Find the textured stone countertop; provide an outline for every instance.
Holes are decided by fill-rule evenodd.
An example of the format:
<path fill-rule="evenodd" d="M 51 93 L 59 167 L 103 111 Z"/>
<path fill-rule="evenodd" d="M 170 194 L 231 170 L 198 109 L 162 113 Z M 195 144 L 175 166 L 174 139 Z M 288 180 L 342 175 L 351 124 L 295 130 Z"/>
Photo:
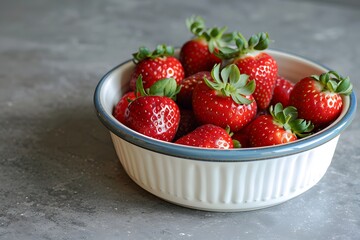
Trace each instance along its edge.
<path fill-rule="evenodd" d="M 267 31 L 274 41 L 270 47 L 306 56 L 352 78 L 355 91 L 360 87 L 360 4 L 356 1 L 301 1 L 269 0 L 239 1 L 189 0 L 173 1 L 159 0 L 151 1 L 131 0 L 47 1 L 43 0 L 23 1 L 1 1 L 0 15 L 0 239 L 228 239 L 315 239 L 319 240 L 338 239 L 360 239 L 360 125 L 357 117 L 341 136 L 331 165 L 322 180 L 314 187 L 305 193 L 287 202 L 273 207 L 255 211 L 232 213 L 218 213 L 193 210 L 177 206 L 157 198 L 136 185 L 125 173 L 115 154 L 107 129 L 102 125 L 96 116 L 92 100 L 94 90 L 101 76 L 117 64 L 131 58 L 131 54 L 143 45 L 153 48 L 156 44 L 163 43 L 179 46 L 190 37 L 184 23 L 184 19 L 194 14 L 203 16 L 209 25 L 228 26 L 230 30 L 239 30 L 247 36 L 260 31 Z"/>

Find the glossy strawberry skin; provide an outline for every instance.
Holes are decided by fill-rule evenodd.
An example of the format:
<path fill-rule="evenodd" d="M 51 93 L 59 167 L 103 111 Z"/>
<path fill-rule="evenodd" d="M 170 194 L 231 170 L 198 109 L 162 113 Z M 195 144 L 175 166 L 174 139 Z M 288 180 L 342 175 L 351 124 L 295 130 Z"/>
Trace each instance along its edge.
<path fill-rule="evenodd" d="M 251 124 L 249 128 L 249 140 L 251 147 L 256 147 L 269 146 L 287 143 L 297 140 L 297 136 L 290 132 L 285 130 L 274 122 L 272 116 L 268 115 L 261 115 L 254 120 Z"/>
<path fill-rule="evenodd" d="M 246 148 L 251 147 L 250 144 L 250 137 L 249 132 L 251 124 L 251 122 L 245 126 L 238 131 L 233 133 L 232 138 L 233 139 L 239 141 L 241 148 Z"/>
<path fill-rule="evenodd" d="M 208 79 L 212 79 L 211 74 L 209 71 L 201 71 L 183 79 L 181 82 L 181 89 L 179 93 L 177 95 L 177 103 L 182 107 L 187 109 L 191 109 L 192 107 L 192 97 L 193 91 L 197 84 L 202 83 L 204 80 L 204 76 Z"/>
<path fill-rule="evenodd" d="M 130 83 L 130 89 L 135 91 L 136 85 L 136 80 L 141 73 L 143 81 L 144 89 L 151 87 L 154 83 L 160 79 L 165 78 L 174 78 L 178 84 L 184 77 L 184 70 L 182 65 L 178 59 L 174 57 L 170 56 L 166 56 L 164 57 L 148 58 L 141 61 L 136 64 L 135 69 L 131 76 Z"/>
<path fill-rule="evenodd" d="M 177 140 L 175 143 L 185 145 L 206 148 L 229 149 L 233 148 L 233 144 L 232 140 L 230 136 L 226 131 L 226 130 L 222 128 L 215 125 L 210 124 L 206 124 L 197 128 L 193 131 Z"/>
<path fill-rule="evenodd" d="M 239 142 L 241 146 L 241 148 L 249 148 L 250 146 L 250 140 L 249 135 L 241 131 L 237 131 L 239 132 L 234 133 L 232 137 L 232 139 L 239 141 Z"/>
<path fill-rule="evenodd" d="M 176 140 L 192 131 L 197 127 L 198 127 L 198 124 L 195 118 L 194 114 L 192 110 L 188 109 L 181 108 L 180 111 L 180 121 L 178 129 L 176 134 L 174 140 Z"/>
<path fill-rule="evenodd" d="M 276 82 L 274 90 L 272 99 L 270 105 L 275 105 L 275 104 L 280 102 L 285 107 L 289 106 L 290 104 L 290 94 L 291 92 L 294 87 L 294 83 L 284 78 L 285 77 L 278 76 Z"/>
<path fill-rule="evenodd" d="M 193 92 L 192 103 L 194 113 L 197 119 L 200 124 L 213 124 L 225 128 L 229 126 L 231 131 L 234 132 L 239 130 L 253 119 L 257 112 L 257 106 L 255 101 L 247 105 L 245 104 L 238 104 L 233 101 L 230 97 L 218 96 L 215 90 L 210 89 L 205 83 L 201 83 L 196 86 Z M 251 95 L 245 97 L 250 100 L 255 100 Z"/>
<path fill-rule="evenodd" d="M 290 98 L 290 104 L 298 109 L 299 117 L 310 121 L 317 127 L 323 127 L 335 120 L 339 116 L 341 112 L 343 103 L 340 95 L 336 93 L 332 93 L 328 91 L 323 91 L 322 85 L 318 82 L 310 77 L 306 77 L 301 80 L 295 84 L 294 88 L 291 93 Z"/>
<path fill-rule="evenodd" d="M 125 124 L 130 128 L 138 132 L 150 137 L 161 140 L 166 141 L 172 141 L 175 135 L 179 125 L 180 117 L 180 112 L 178 107 L 175 102 L 171 99 L 167 97 L 157 96 L 142 96 L 144 97 L 139 97 L 129 104 L 125 114 Z"/>
<path fill-rule="evenodd" d="M 119 122 L 124 123 L 125 123 L 125 113 L 130 101 L 132 101 L 136 98 L 135 93 L 136 92 L 130 91 L 123 95 L 119 101 L 114 108 L 113 113 L 113 115 Z"/>
<path fill-rule="evenodd" d="M 269 105 L 272 97 L 276 82 L 278 69 L 276 60 L 266 53 L 262 52 L 254 56 L 247 56 L 236 59 L 234 62 L 237 66 L 242 74 L 246 74 L 250 76 L 250 80 L 251 79 L 255 80 L 256 84 L 256 89 L 253 95 L 257 103 L 259 109 L 266 109 Z"/>
<path fill-rule="evenodd" d="M 201 38 L 197 38 L 192 40 L 187 41 L 182 47 L 180 51 L 180 61 L 184 68 L 186 77 L 202 71 L 210 71 L 216 63 L 220 63 L 223 61 L 217 57 L 209 51 L 207 42 Z"/>

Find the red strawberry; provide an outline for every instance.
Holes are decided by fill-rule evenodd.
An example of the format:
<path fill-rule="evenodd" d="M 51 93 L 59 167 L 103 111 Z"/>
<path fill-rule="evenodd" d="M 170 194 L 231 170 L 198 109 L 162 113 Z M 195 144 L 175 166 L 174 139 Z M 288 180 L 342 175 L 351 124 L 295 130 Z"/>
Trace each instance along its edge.
<path fill-rule="evenodd" d="M 175 79 L 178 84 L 184 77 L 184 70 L 182 65 L 178 59 L 174 57 L 174 51 L 173 47 L 168 46 L 164 45 L 158 45 L 156 49 L 152 53 L 148 48 L 144 47 L 140 47 L 138 52 L 133 54 L 133 60 L 136 65 L 134 71 L 131 76 L 130 85 L 130 90 L 135 90 L 136 86 L 136 82 L 139 75 L 142 75 L 143 83 L 145 89 L 150 88 L 154 83 L 160 79 L 167 78 L 171 78 Z"/>
<path fill-rule="evenodd" d="M 211 74 L 211 73 L 207 71 L 203 71 L 194 74 L 188 77 L 183 79 L 180 85 L 181 85 L 181 89 L 178 95 L 177 96 L 177 102 L 180 106 L 184 108 L 191 109 L 192 107 L 192 95 L 193 91 L 197 84 L 201 83 L 203 82 L 205 77 L 208 79 L 212 79 Z"/>
<path fill-rule="evenodd" d="M 256 103 L 251 95 L 255 88 L 255 84 L 254 80 L 248 81 L 248 76 L 240 73 L 237 67 L 233 64 L 226 66 L 220 73 L 220 65 L 215 65 L 211 73 L 213 81 L 205 78 L 203 83 L 198 84 L 193 91 L 192 104 L 194 113 L 199 123 L 204 124 L 208 123 L 217 125 L 223 128 L 229 126 L 232 131 L 237 131 L 250 122 L 254 117 L 256 115 L 257 109 Z"/>
<path fill-rule="evenodd" d="M 251 123 L 251 122 L 238 131 L 233 133 L 232 138 L 233 140 L 237 140 L 240 144 L 241 149 L 242 148 L 246 148 L 250 147 L 250 138 L 249 131 Z"/>
<path fill-rule="evenodd" d="M 294 83 L 284 78 L 285 77 L 278 76 L 276 82 L 273 94 L 270 105 L 275 105 L 275 104 L 280 102 L 285 107 L 286 107 L 290 105 L 290 94 L 294 86 Z"/>
<path fill-rule="evenodd" d="M 175 143 L 185 145 L 206 148 L 230 149 L 234 147 L 230 134 L 224 129 L 218 126 L 210 124 L 206 124 L 197 128 L 193 131 L 177 140 Z"/>
<path fill-rule="evenodd" d="M 250 142 L 249 135 L 246 134 L 240 131 L 239 131 L 235 133 L 234 133 L 232 137 L 232 138 L 236 140 L 240 143 L 240 147 L 242 148 L 246 148 L 250 147 Z"/>
<path fill-rule="evenodd" d="M 250 79 L 254 79 L 256 82 L 256 88 L 253 94 L 259 108 L 262 109 L 266 109 L 269 105 L 272 97 L 276 82 L 278 69 L 276 61 L 269 54 L 262 52 L 254 56 L 241 57 L 235 60 L 234 62 L 238 67 L 241 72 L 249 75 Z"/>
<path fill-rule="evenodd" d="M 296 83 L 290 97 L 290 103 L 298 109 L 299 117 L 303 118 L 312 122 L 317 127 L 323 127 L 336 119 L 341 113 L 343 103 L 341 96 L 344 95 L 349 95 L 352 91 L 352 85 L 349 78 L 344 78 L 334 71 L 330 71 L 319 76 L 314 75 L 310 77 L 306 77 Z"/>
<path fill-rule="evenodd" d="M 136 92 L 130 91 L 132 92 L 127 92 L 127 93 L 123 95 L 115 107 L 113 113 L 113 115 L 119 122 L 124 123 L 125 123 L 125 112 L 130 102 L 134 100 L 136 98 L 135 93 Z"/>
<path fill-rule="evenodd" d="M 175 137 L 174 140 L 176 140 L 192 131 L 197 127 L 198 127 L 198 124 L 195 118 L 193 111 L 188 109 L 180 109 L 180 121 L 178 129 Z"/>
<path fill-rule="evenodd" d="M 249 131 L 250 141 L 250 145 L 253 147 L 258 147 L 275 145 L 282 144 L 294 141 L 298 139 L 298 137 L 304 137 L 310 134 L 314 127 L 312 123 L 302 119 L 297 119 L 297 113 L 296 108 L 290 106 L 284 109 L 281 103 L 279 103 L 274 106 L 276 107 L 270 106 L 270 115 L 261 115 L 258 117 L 251 123 Z"/>
<path fill-rule="evenodd" d="M 230 39 L 231 34 L 224 34 L 226 27 L 220 29 L 218 28 L 205 28 L 204 20 L 200 17 L 192 17 L 194 18 L 187 19 L 186 23 L 189 30 L 194 34 L 195 38 L 188 41 L 183 45 L 180 51 L 180 60 L 184 67 L 185 72 L 185 76 L 189 76 L 201 71 L 211 71 L 214 65 L 222 62 L 222 60 L 213 53 L 219 48 L 226 44 Z"/>
<path fill-rule="evenodd" d="M 256 88 L 253 94 L 259 109 L 267 109 L 270 103 L 278 74 L 278 67 L 276 61 L 269 54 L 262 52 L 256 52 L 267 48 L 270 40 L 267 33 L 261 32 L 250 37 L 248 41 L 243 37 L 241 33 L 234 34 L 234 38 L 236 45 L 234 49 L 228 47 L 224 48 L 220 48 L 218 55 L 225 59 L 233 58 L 233 63 L 237 65 L 241 73 L 249 75 L 250 79 L 256 80 Z"/>
<path fill-rule="evenodd" d="M 141 76 L 137 79 L 137 91 L 142 95 L 130 103 L 125 113 L 125 122 L 128 127 L 147 136 L 161 140 L 168 141 L 172 141 L 178 128 L 180 119 L 180 112 L 178 106 L 171 98 L 175 96 L 180 89 L 177 85 L 175 80 L 171 78 L 166 79 L 162 79 L 153 84 L 150 89 L 146 92 L 143 88 Z"/>
<path fill-rule="evenodd" d="M 208 45 L 206 40 L 200 38 L 196 38 L 187 42 L 182 46 L 180 54 L 180 60 L 184 67 L 185 72 L 185 76 L 190 76 L 198 72 L 203 71 L 210 71 L 213 66 L 218 63 L 222 63 L 222 60 L 211 53 L 208 49 Z"/>

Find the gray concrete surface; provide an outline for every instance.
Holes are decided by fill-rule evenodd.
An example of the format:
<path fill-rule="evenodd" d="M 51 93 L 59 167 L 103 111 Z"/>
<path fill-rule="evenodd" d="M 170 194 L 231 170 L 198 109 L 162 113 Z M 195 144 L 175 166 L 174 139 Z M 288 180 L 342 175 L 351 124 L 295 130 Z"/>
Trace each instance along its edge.
<path fill-rule="evenodd" d="M 228 26 L 230 30 L 240 30 L 246 35 L 266 30 L 274 41 L 272 47 L 306 56 L 351 77 L 356 92 L 359 88 L 360 64 L 360 6 L 358 1 L 288 1 L 282 0 L 260 1 L 236 1 L 192 0 L 171 1 L 161 0 L 151 1 L 131 0 L 47 1 L 43 0 L 23 1 L 5 1 L 0 1 L 0 239 L 251 239 L 337 239 L 341 240 L 360 239 L 360 168 L 359 155 L 360 126 L 358 116 L 341 137 L 332 164 L 323 179 L 313 188 L 299 197 L 278 206 L 257 211 L 234 213 L 214 213 L 187 209 L 162 201 L 143 190 L 131 181 L 119 163 L 112 146 L 108 132 L 97 119 L 92 102 L 93 91 L 100 77 L 115 65 L 130 58 L 132 53 L 142 44 L 152 48 L 159 42 L 179 46 L 190 37 L 184 25 L 184 19 L 194 14 L 202 15 L 210 25 Z"/>

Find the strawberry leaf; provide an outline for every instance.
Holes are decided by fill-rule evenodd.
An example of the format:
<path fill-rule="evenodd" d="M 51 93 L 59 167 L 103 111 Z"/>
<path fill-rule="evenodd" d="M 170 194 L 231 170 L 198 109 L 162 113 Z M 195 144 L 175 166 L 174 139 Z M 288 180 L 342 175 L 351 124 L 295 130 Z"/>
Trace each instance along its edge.
<path fill-rule="evenodd" d="M 246 38 L 239 32 L 235 32 L 237 33 L 233 33 L 232 41 L 235 43 L 235 47 L 223 46 L 225 47 L 220 47 L 218 52 L 213 54 L 223 59 L 228 59 L 237 58 L 245 55 L 256 50 L 259 51 L 267 49 L 269 45 L 270 41 L 268 33 L 264 32 L 262 32 L 252 35 L 247 41 Z"/>
<path fill-rule="evenodd" d="M 232 139 L 233 144 L 233 148 L 242 148 L 242 146 L 240 142 L 238 140 Z"/>
<path fill-rule="evenodd" d="M 179 92 L 181 88 L 177 83 L 175 79 L 171 78 L 164 78 L 155 82 L 148 90 L 148 95 L 157 96 L 163 96 L 171 98 L 175 100 L 176 98 L 176 96 Z"/>
<path fill-rule="evenodd" d="M 341 76 L 335 71 L 329 71 L 327 72 L 320 75 L 321 76 L 313 75 L 311 76 L 313 79 L 321 83 L 323 87 L 323 91 L 327 90 L 331 92 L 340 94 L 345 96 L 351 94 L 353 87 L 349 77 L 344 78 Z"/>
<path fill-rule="evenodd" d="M 291 130 L 297 137 L 302 138 L 310 135 L 312 130 L 314 129 L 314 125 L 309 121 L 307 121 L 303 119 L 294 119 L 290 124 Z"/>
<path fill-rule="evenodd" d="M 239 87 L 237 92 L 242 95 L 243 95 L 247 96 L 252 94 L 255 90 L 256 85 L 255 80 L 252 80 L 245 85 L 246 86 Z M 247 77 L 248 79 L 248 76 Z"/>
<path fill-rule="evenodd" d="M 230 71 L 223 69 L 223 71 L 221 71 L 221 78 L 224 84 L 227 84 L 227 82 L 229 78 L 231 71 Z M 218 75 L 218 71 L 220 70 L 216 69 L 216 73 L 213 75 Z M 217 67 L 216 65 L 215 67 Z"/>
<path fill-rule="evenodd" d="M 233 100 L 235 102 L 239 104 L 244 104 L 246 105 L 252 103 L 252 101 L 246 98 L 239 94 L 232 94 L 231 97 Z"/>
<path fill-rule="evenodd" d="M 259 43 L 259 39 L 257 35 L 253 35 L 253 37 L 252 35 L 248 41 L 248 44 L 249 48 L 253 48 Z"/>
<path fill-rule="evenodd" d="M 293 133 L 298 137 L 304 137 L 310 135 L 312 130 L 314 129 L 314 125 L 309 121 L 307 121 L 303 119 L 298 119 L 298 113 L 296 108 L 292 106 L 289 106 L 284 109 L 281 103 L 278 103 L 274 106 L 270 106 L 269 111 L 275 123 L 280 126 L 284 128 L 285 130 L 290 131 Z"/>
<path fill-rule="evenodd" d="M 248 48 L 248 42 L 244 36 L 239 32 L 236 33 L 234 38 L 237 49 L 239 52 L 239 50 L 242 51 L 247 48 Z"/>
<path fill-rule="evenodd" d="M 139 75 L 136 82 L 135 96 L 163 96 L 171 98 L 176 101 L 176 96 L 179 92 L 182 86 L 178 86 L 176 80 L 172 78 L 164 78 L 159 80 L 153 84 L 150 88 L 145 90 L 143 85 L 142 76 L 143 75 Z"/>
<path fill-rule="evenodd" d="M 283 111 L 285 116 L 287 116 L 287 121 L 291 121 L 297 119 L 298 115 L 297 109 L 296 108 L 292 106 L 290 106 L 286 107 Z"/>
<path fill-rule="evenodd" d="M 330 81 L 328 80 L 327 84 L 326 82 L 326 87 L 329 91 L 334 92 L 336 91 L 338 84 L 336 81 Z"/>
<path fill-rule="evenodd" d="M 210 53 L 211 51 L 211 53 L 215 51 L 215 49 L 216 43 L 214 39 L 210 39 L 208 43 L 208 48 Z"/>
<path fill-rule="evenodd" d="M 216 90 L 218 95 L 232 98 L 235 103 L 240 104 L 249 104 L 253 102 L 245 97 L 250 95 L 254 92 L 255 88 L 255 80 L 248 81 L 249 76 L 245 74 L 241 74 L 238 68 L 235 64 L 231 64 L 225 67 L 220 71 L 220 64 L 216 64 L 211 71 L 211 75 L 214 81 L 211 81 L 204 77 L 205 84 L 211 89 Z"/>
<path fill-rule="evenodd" d="M 198 38 L 204 39 L 207 43 L 209 52 L 212 53 L 217 54 L 217 50 L 221 48 L 227 48 L 230 43 L 234 40 L 235 36 L 234 32 L 226 33 L 227 27 L 223 27 L 219 28 L 218 27 L 208 28 L 205 26 L 205 22 L 204 19 L 199 16 L 193 16 L 190 18 L 186 19 L 186 25 L 189 30 L 192 34 Z"/>
<path fill-rule="evenodd" d="M 174 54 L 174 49 L 172 46 L 168 46 L 168 45 L 163 44 L 161 45 L 157 45 L 157 46 L 154 51 L 150 51 L 147 47 L 140 47 L 137 53 L 132 54 L 133 58 L 133 62 L 136 64 L 141 61 L 148 58 L 154 59 L 160 57 L 173 56 Z"/>
<path fill-rule="evenodd" d="M 240 74 L 239 81 L 233 81 L 232 85 L 233 85 L 234 88 L 239 89 L 244 88 L 248 82 L 249 82 L 249 86 L 253 83 L 251 83 L 247 80 L 249 80 L 249 76 L 245 74 Z M 253 94 L 251 93 L 249 94 L 244 94 L 247 95 Z"/>
<path fill-rule="evenodd" d="M 340 94 L 345 95 L 350 95 L 352 91 L 352 85 L 350 81 L 350 79 L 351 78 L 347 77 L 341 81 L 337 88 L 337 92 Z"/>
<path fill-rule="evenodd" d="M 261 32 L 257 34 L 258 38 L 259 39 L 257 44 L 254 47 L 255 50 L 259 50 L 259 51 L 267 49 L 269 45 L 270 41 L 268 34 L 269 33 Z"/>
<path fill-rule="evenodd" d="M 233 41 L 235 37 L 235 32 L 230 32 L 228 33 L 224 33 L 222 36 L 222 40 L 227 43 L 229 43 Z"/>
<path fill-rule="evenodd" d="M 186 25 L 190 32 L 194 34 L 196 36 L 201 36 L 204 31 L 205 27 L 205 23 L 204 19 L 199 16 L 193 16 L 190 18 L 186 19 Z"/>

